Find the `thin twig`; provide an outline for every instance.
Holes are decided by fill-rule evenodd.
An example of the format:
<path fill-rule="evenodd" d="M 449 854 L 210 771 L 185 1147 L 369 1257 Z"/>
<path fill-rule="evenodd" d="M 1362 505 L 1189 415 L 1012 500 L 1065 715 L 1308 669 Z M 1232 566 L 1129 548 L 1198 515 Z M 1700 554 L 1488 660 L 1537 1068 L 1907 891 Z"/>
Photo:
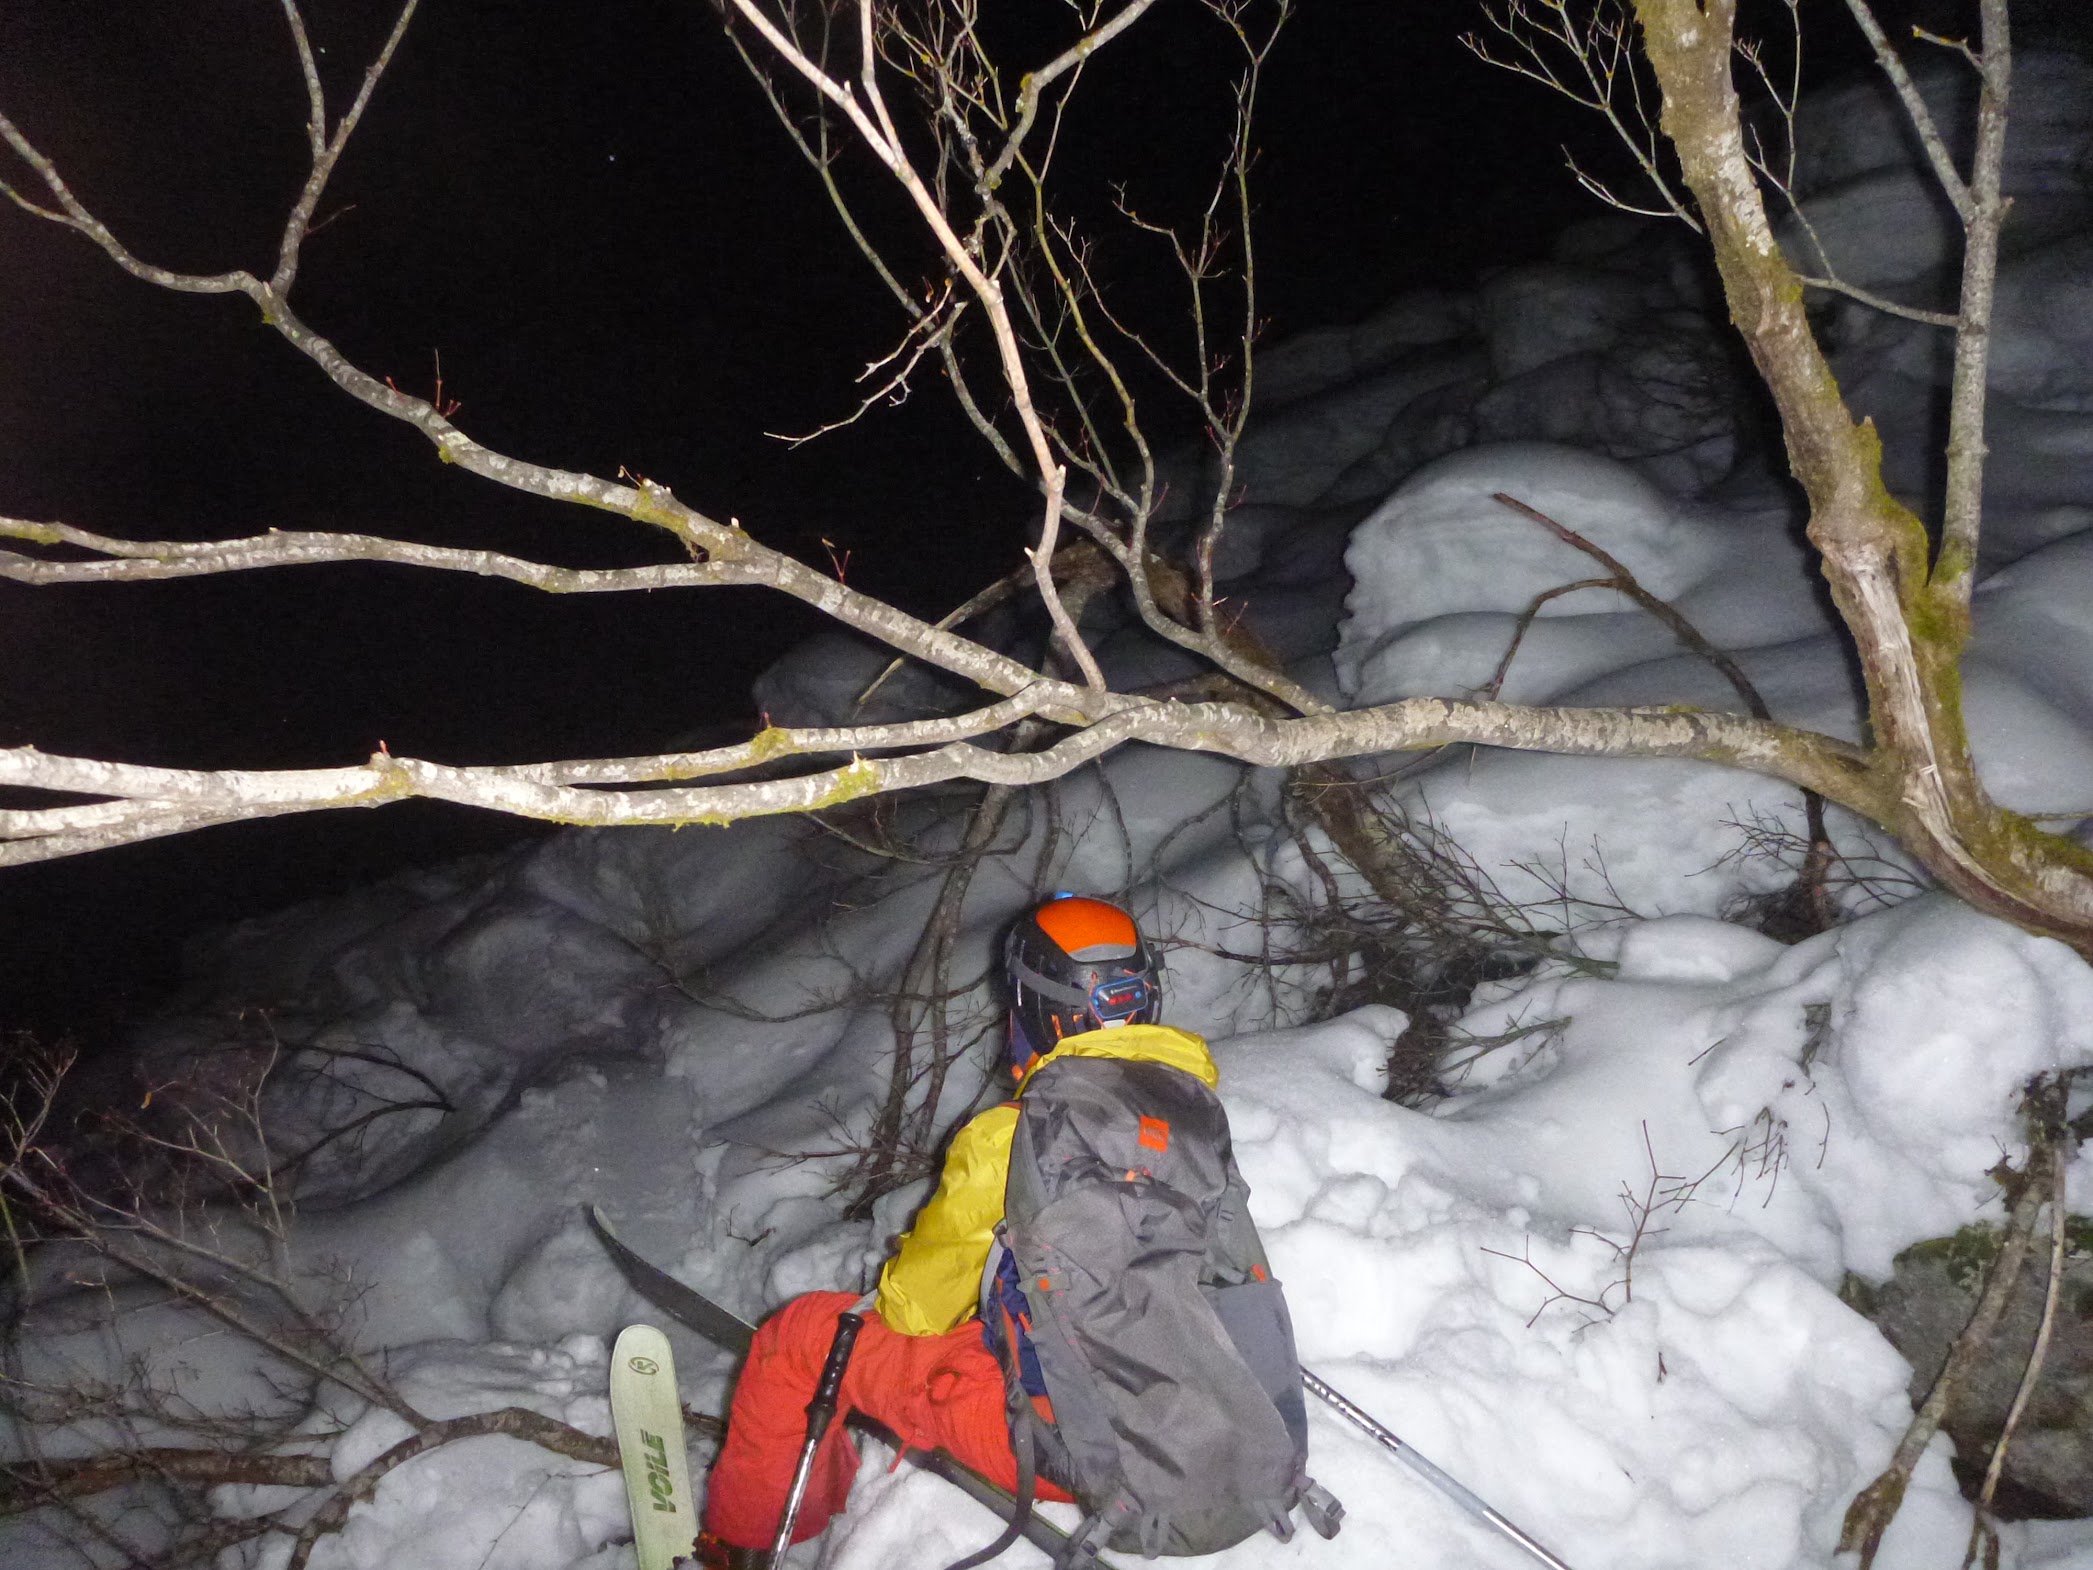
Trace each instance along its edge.
<path fill-rule="evenodd" d="M 1861 1570 L 1870 1570 L 1887 1528 L 1898 1512 L 1917 1461 L 1931 1442 L 1970 1369 L 1990 1343 L 2020 1277 L 2039 1214 L 2051 1192 L 2050 1166 L 2060 1159 L 2055 1133 L 2062 1098 L 2056 1083 L 2032 1088 L 2024 1105 L 2030 1139 L 2027 1166 L 2019 1175 L 2000 1246 L 1973 1314 L 1951 1346 L 1939 1374 L 1881 1475 L 1856 1495 L 1844 1517 L 1837 1552 L 1859 1552 Z"/>
<path fill-rule="evenodd" d="M 1634 24 L 1620 0 L 1599 0 L 1581 24 L 1568 0 L 1502 0 L 1483 7 L 1487 24 L 1513 46 L 1516 54 L 1495 53 L 1486 39 L 1475 33 L 1463 35 L 1462 44 L 1487 64 L 1533 80 L 1602 115 L 1663 205 L 1655 209 L 1622 198 L 1564 154 L 1579 184 L 1606 203 L 1640 215 L 1676 218 L 1698 234 L 1704 231 L 1702 223 L 1665 173 L 1660 152 L 1662 140 L 1632 41 Z M 1551 55 L 1558 50 L 1574 65 L 1574 74 L 1565 71 Z"/>
<path fill-rule="evenodd" d="M 1958 315 L 1907 305 L 1848 282 L 1834 275 L 1798 274 L 1799 281 L 1806 287 L 1820 289 L 1846 296 L 1885 314 L 1926 325 L 1945 328 L 1955 328 L 1961 319 Z M 1819 246 L 1819 257 L 1824 258 Z"/>
<path fill-rule="evenodd" d="M 1989 1460 L 1975 1508 L 1970 1542 L 1964 1558 L 1965 1570 L 1976 1561 L 1981 1548 L 1986 1550 L 1988 1563 L 1996 1566 L 1997 1542 L 1989 1517 L 2010 1445 L 2037 1388 L 2052 1337 L 2065 1273 L 2068 1229 L 2068 1161 L 2052 1159 L 2052 1182 L 2049 1203 L 2051 1222 L 2051 1244 L 2044 1301 L 2036 1337 L 2010 1407 Z"/>

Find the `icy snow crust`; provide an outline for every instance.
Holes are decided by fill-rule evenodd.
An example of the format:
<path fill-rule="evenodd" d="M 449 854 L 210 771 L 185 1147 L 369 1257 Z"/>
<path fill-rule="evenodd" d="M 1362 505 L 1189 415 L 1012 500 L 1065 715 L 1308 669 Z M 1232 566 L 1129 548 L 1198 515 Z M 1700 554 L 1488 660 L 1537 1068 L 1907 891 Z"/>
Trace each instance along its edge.
<path fill-rule="evenodd" d="M 1271 889 L 1316 886 L 1281 818 L 1277 781 L 1208 759 L 1129 750 L 1030 804 L 971 886 L 954 975 L 985 971 L 997 929 L 1037 886 L 1124 890 L 1170 946 L 1170 1018 L 1215 1036 L 1240 1157 L 1309 1365 L 1582 1570 L 1826 1567 L 1843 1512 L 1910 1420 L 1907 1365 L 1836 1293 L 1846 1272 L 1879 1278 L 1910 1243 L 2001 1212 L 1987 1169 L 2021 1149 L 2012 1102 L 2031 1075 L 2093 1061 L 2093 974 L 2076 956 L 1886 876 L 1871 914 L 1792 948 L 1716 918 L 1786 874 L 1737 853 L 1748 825 L 1796 822 L 1792 790 L 1708 766 L 1459 754 L 1423 769 L 1408 797 L 1516 898 L 1555 902 L 1585 960 L 1485 986 L 1455 1029 L 1477 1040 L 1450 1099 L 1426 1113 L 1383 1099 L 1386 1060 L 1406 1019 L 1381 1005 L 1303 1026 L 1316 973 L 1256 966 Z M 889 1195 L 868 1222 L 842 1220 L 832 1188 L 847 1146 L 885 1093 L 887 1005 L 938 881 L 790 823 L 721 831 L 570 833 L 508 860 L 438 871 L 238 929 L 216 947 L 187 1012 L 155 1029 L 145 1050 L 179 1056 L 241 1004 L 268 1003 L 316 1039 L 377 1045 L 442 1089 L 453 1110 L 394 1115 L 307 1172 L 297 1250 L 363 1289 L 352 1325 L 433 1416 L 519 1403 L 603 1434 L 606 1341 L 624 1321 L 648 1317 L 579 1223 L 579 1205 L 599 1199 L 646 1252 L 751 1317 L 803 1289 L 865 1286 L 925 1187 Z M 1221 576 L 1302 681 L 1353 704 L 1480 687 L 1536 594 L 1600 569 L 1497 501 L 1502 490 L 1589 536 L 1736 655 L 1781 718 L 1853 735 L 1854 683 L 1684 238 L 1606 220 L 1567 235 L 1552 261 L 1498 273 L 1475 293 L 1408 296 L 1366 324 L 1281 344 L 1259 368 L 1274 408 L 1247 440 Z M 2032 214 L 2001 270 L 1989 523 L 1997 570 L 1978 594 L 1967 704 L 1988 784 L 2009 804 L 2059 814 L 2093 805 L 2093 361 L 2085 353 L 2093 246 L 2085 231 L 2083 66 L 2023 59 L 2017 125 L 2040 128 L 2013 167 Z M 312 1556 L 314 1570 L 629 1570 L 617 1479 L 509 1438 L 455 1444 L 391 1473 Z M 1512 1567 L 1522 1558 L 1318 1408 L 1312 1466 L 1350 1507 L 1340 1539 L 1247 1542 L 1217 1565 Z M 1546 604 L 1504 679 L 1508 699 L 1738 704 L 1732 691 L 1619 594 L 1590 588 Z M 1928 202 L 1868 91 L 1804 116 L 1805 180 L 1838 244 L 1892 232 L 1903 268 Z M 868 1465 L 847 1518 L 796 1561 L 845 1570 L 922 1570 L 980 1546 L 995 1524 L 932 1477 Z M 123 1319 L 125 1347 L 59 1326 L 59 1283 L 35 1370 L 107 1368 L 135 1350 L 204 1406 L 253 1399 L 255 1373 L 160 1316 Z M 1840 369 L 1897 454 L 1914 454 L 1939 369 L 1904 325 L 1840 318 Z M 1970 1529 L 1941 1438 L 1927 1454 L 1879 1561 L 1888 1570 L 1951 1570 Z M 764 678 L 774 717 L 834 720 L 880 657 L 828 637 Z M 391 1415 L 340 1404 L 304 1424 L 342 1477 L 401 1437 Z M 2005 1562 L 2024 1570 L 2093 1566 L 2093 1528 L 2066 1523 L 2006 1529 Z M 672 1326 L 688 1401 L 721 1410 L 731 1372 L 726 1359 Z M 1180 667 L 1128 629 L 1093 625 L 1116 681 L 1159 680 Z M 9 1565 L 72 1563 L 34 1525 L 0 1525 Z M 957 843 L 959 802 L 901 809 L 928 851 Z M 285 1140 L 317 1132 L 341 1107 L 313 1096 L 271 1109 Z M 956 1070 L 942 1121 L 991 1093 L 981 1050 Z M 1842 258 L 1856 282 L 1890 282 L 1888 251 Z M 936 700 L 928 684 L 888 693 L 895 713 Z M 281 1503 L 222 1489 L 229 1516 Z M 1195 493 L 1196 455 L 1171 494 Z"/>

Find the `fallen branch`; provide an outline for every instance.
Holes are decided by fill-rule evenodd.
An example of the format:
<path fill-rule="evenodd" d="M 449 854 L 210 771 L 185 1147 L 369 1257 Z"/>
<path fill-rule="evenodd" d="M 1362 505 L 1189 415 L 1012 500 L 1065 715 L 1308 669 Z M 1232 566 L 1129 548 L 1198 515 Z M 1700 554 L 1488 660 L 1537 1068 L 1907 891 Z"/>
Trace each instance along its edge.
<path fill-rule="evenodd" d="M 387 1473 L 406 1462 L 455 1440 L 499 1434 L 522 1439 L 576 1460 L 611 1468 L 619 1465 L 615 1440 L 588 1434 L 529 1409 L 513 1406 L 432 1423 L 389 1449 L 341 1484 L 339 1490 L 299 1531 L 285 1570 L 302 1570 L 319 1538 L 339 1529 L 353 1505 L 369 1497 Z"/>
<path fill-rule="evenodd" d="M 62 1500 L 80 1498 L 139 1482 L 170 1480 L 209 1486 L 223 1485 L 325 1487 L 334 1483 L 331 1461 L 322 1454 L 246 1454 L 203 1447 L 147 1447 L 76 1458 L 24 1460 L 0 1464 L 0 1516 L 13 1515 Z"/>
<path fill-rule="evenodd" d="M 1605 580 L 1585 580 L 1543 593 L 1527 609 L 1486 693 L 1495 699 L 1519 643 L 1543 604 L 1555 596 L 1585 587 L 1609 587 L 1629 598 L 1673 632 L 1681 643 L 1725 678 L 1753 717 L 1772 723 L 1771 709 L 1736 660 L 1710 642 L 1681 611 L 1643 586 L 1632 570 L 1589 538 L 1517 498 L 1498 491 L 1492 499 L 1549 530 L 1554 536 L 1597 561 L 1610 574 Z M 1837 914 L 1828 894 L 1828 878 L 1837 854 L 1826 827 L 1823 795 L 1805 786 L 1803 790 L 1806 821 L 1807 849 L 1791 893 L 1799 898 L 1806 932 L 1822 931 L 1833 925 Z"/>

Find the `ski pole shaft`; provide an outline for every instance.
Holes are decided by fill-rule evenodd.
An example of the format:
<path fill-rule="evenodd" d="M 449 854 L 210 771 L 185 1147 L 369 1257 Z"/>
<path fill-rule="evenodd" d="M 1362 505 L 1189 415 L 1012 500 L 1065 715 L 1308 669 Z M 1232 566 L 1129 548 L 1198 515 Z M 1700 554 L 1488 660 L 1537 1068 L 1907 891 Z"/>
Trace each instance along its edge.
<path fill-rule="evenodd" d="M 1569 1566 L 1553 1553 L 1357 1405 L 1314 1374 L 1302 1370 L 1304 1387 L 1373 1439 L 1470 1514 L 1507 1537 L 1550 1570 L 1570 1570 Z"/>
<path fill-rule="evenodd" d="M 784 1505 L 773 1553 L 773 1566 L 782 1563 L 811 1474 L 817 1452 L 837 1413 L 840 1388 L 855 1342 L 864 1322 L 862 1315 L 846 1311 L 838 1316 L 836 1331 L 812 1397 L 806 1409 L 807 1423 L 806 1435 Z"/>

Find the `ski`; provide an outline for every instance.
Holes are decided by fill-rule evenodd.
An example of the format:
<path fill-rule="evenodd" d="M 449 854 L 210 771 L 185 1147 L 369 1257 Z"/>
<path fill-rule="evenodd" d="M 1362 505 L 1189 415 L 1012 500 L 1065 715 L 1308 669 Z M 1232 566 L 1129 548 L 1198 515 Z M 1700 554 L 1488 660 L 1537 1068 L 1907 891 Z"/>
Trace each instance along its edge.
<path fill-rule="evenodd" d="M 667 1570 L 692 1553 L 698 1527 L 686 1456 L 683 1419 L 669 1341 L 657 1327 L 636 1323 L 620 1332 L 611 1359 L 610 1397 L 614 1427 L 634 1529 L 639 1570 Z"/>
<path fill-rule="evenodd" d="M 591 1204 L 586 1211 L 589 1224 L 628 1283 L 644 1298 L 719 1348 L 745 1354 L 755 1333 L 752 1325 L 668 1274 L 622 1241 L 598 1206 Z M 849 1427 L 902 1453 L 909 1462 L 955 1485 L 1006 1523 L 1011 1519 L 1017 1502 L 1009 1492 L 940 1451 L 905 1450 L 890 1429 L 854 1411 L 847 1416 Z M 1074 1544 L 1069 1534 L 1032 1511 L 1019 1523 L 1022 1535 L 1061 1566 Z M 1066 1563 L 1069 1570 L 1111 1570 L 1109 1563 L 1090 1551 L 1079 1549 Z M 642 1570 L 654 1570 L 643 1559 Z"/>
<path fill-rule="evenodd" d="M 645 1299 L 719 1348 L 741 1355 L 747 1352 L 754 1335 L 754 1326 L 679 1281 L 625 1244 L 596 1204 L 585 1210 L 590 1226 L 628 1283 Z"/>

